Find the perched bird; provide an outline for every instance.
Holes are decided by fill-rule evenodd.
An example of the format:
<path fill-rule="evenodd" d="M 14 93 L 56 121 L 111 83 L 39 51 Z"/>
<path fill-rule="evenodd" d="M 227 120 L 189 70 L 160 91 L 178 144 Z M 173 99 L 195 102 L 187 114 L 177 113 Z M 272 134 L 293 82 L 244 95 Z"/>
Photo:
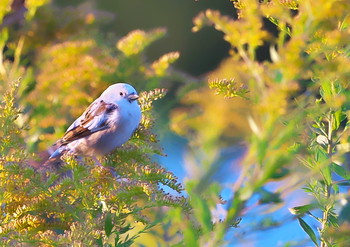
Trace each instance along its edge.
<path fill-rule="evenodd" d="M 90 156 L 96 159 L 96 156 L 107 154 L 127 141 L 139 125 L 141 118 L 141 111 L 137 101 L 139 96 L 136 91 L 131 85 L 124 83 L 118 83 L 108 87 L 84 112 L 79 118 L 77 118 L 67 130 L 62 139 L 58 140 L 54 146 L 55 151 L 50 156 L 47 162 L 57 160 L 65 153 L 78 156 Z"/>

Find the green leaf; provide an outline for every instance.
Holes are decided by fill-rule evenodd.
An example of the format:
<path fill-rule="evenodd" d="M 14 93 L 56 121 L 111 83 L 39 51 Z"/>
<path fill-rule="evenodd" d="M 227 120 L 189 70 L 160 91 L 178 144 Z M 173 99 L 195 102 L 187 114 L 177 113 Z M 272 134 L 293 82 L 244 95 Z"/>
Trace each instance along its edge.
<path fill-rule="evenodd" d="M 317 246 L 319 246 L 317 242 L 317 239 L 315 234 L 313 230 L 302 218 L 298 217 L 298 219 L 299 223 L 302 228 L 308 235 L 315 244 Z"/>
<path fill-rule="evenodd" d="M 339 192 L 339 188 L 338 184 L 333 184 L 332 187 L 334 191 L 334 194 L 338 194 Z"/>
<path fill-rule="evenodd" d="M 317 147 L 315 150 L 315 161 L 319 163 L 323 163 L 324 162 L 328 159 L 328 155 L 325 150 L 321 147 Z"/>
<path fill-rule="evenodd" d="M 98 238 L 100 239 L 96 239 L 96 242 L 97 246 L 101 246 L 102 247 L 103 245 L 103 243 L 102 238 Z"/>
<path fill-rule="evenodd" d="M 325 182 L 327 185 L 331 185 L 332 183 L 331 169 L 330 166 L 325 166 L 327 167 L 323 168 L 321 172 L 325 181 Z"/>
<path fill-rule="evenodd" d="M 281 83 L 283 79 L 283 75 L 280 71 L 276 71 L 276 74 L 274 80 L 276 83 Z"/>
<path fill-rule="evenodd" d="M 324 82 L 321 84 L 320 93 L 320 94 L 325 102 L 327 103 L 331 101 L 332 91 L 331 83 L 329 82 Z"/>
<path fill-rule="evenodd" d="M 129 223 L 127 226 L 123 227 L 122 226 L 119 230 L 119 234 L 122 234 L 127 232 L 133 229 L 135 227 L 131 227 L 131 226 Z"/>
<path fill-rule="evenodd" d="M 198 233 L 197 233 L 195 228 L 193 227 L 186 227 L 183 234 L 184 234 L 184 241 L 185 245 L 183 246 L 188 246 L 199 247 L 199 244 Z"/>
<path fill-rule="evenodd" d="M 289 211 L 294 215 L 295 215 L 299 216 L 309 212 L 311 210 L 317 207 L 316 206 L 315 204 L 306 204 L 306 205 L 294 207 L 293 208 L 289 208 Z"/>
<path fill-rule="evenodd" d="M 195 212 L 199 221 L 200 222 L 204 233 L 208 233 L 211 231 L 212 227 L 211 215 L 209 207 L 206 201 L 201 198 L 198 196 L 194 197 L 192 193 L 192 203 L 196 208 Z"/>
<path fill-rule="evenodd" d="M 190 202 L 193 208 L 194 215 L 198 221 L 201 233 L 204 234 L 209 234 L 213 229 L 212 215 L 211 214 L 210 207 L 216 205 L 215 200 L 209 199 L 204 199 L 200 191 L 202 186 L 197 184 L 193 181 L 190 182 L 186 183 L 187 191 L 190 198 Z M 215 184 L 211 184 L 211 185 L 206 187 L 205 190 L 207 194 L 205 195 L 217 195 L 219 187 Z M 194 246 L 194 244 L 187 244 L 186 242 L 186 246 Z M 188 240 L 192 241 L 190 237 Z M 198 240 L 195 242 L 198 243 Z M 192 231 L 191 230 L 188 234 Z"/>
<path fill-rule="evenodd" d="M 333 130 L 337 130 L 339 128 L 340 124 L 346 117 L 347 116 L 343 113 L 342 109 L 340 109 L 334 113 L 333 123 L 332 124 Z"/>
<path fill-rule="evenodd" d="M 332 163 L 331 166 L 331 170 L 335 172 L 338 175 L 347 180 L 350 180 L 350 172 L 348 171 L 343 167 L 334 163 Z"/>
<path fill-rule="evenodd" d="M 342 209 L 339 215 L 338 220 L 339 218 L 339 223 L 348 222 L 350 223 L 350 203 L 348 202 Z"/>
<path fill-rule="evenodd" d="M 269 178 L 274 179 L 280 179 L 290 174 L 290 170 L 286 168 L 282 167 L 278 169 L 271 175 L 271 177 Z"/>
<path fill-rule="evenodd" d="M 339 227 L 338 220 L 338 216 L 335 215 L 333 211 L 329 216 L 328 220 L 331 226 L 335 227 Z"/>
<path fill-rule="evenodd" d="M 260 198 L 259 203 L 263 204 L 274 203 L 278 203 L 282 202 L 281 198 L 280 197 L 280 193 L 274 193 L 270 192 L 264 188 L 260 188 L 257 192 L 260 196 Z"/>
<path fill-rule="evenodd" d="M 105 221 L 105 232 L 108 238 L 110 236 L 113 228 L 112 217 L 112 213 L 107 213 Z"/>

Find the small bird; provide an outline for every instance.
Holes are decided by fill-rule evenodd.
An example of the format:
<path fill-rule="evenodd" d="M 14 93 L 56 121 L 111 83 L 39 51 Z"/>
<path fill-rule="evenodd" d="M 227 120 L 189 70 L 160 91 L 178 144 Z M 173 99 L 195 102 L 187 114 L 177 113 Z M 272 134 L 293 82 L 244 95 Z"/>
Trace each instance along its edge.
<path fill-rule="evenodd" d="M 77 118 L 67 130 L 62 139 L 58 140 L 54 145 L 56 149 L 50 156 L 47 162 L 57 160 L 65 153 L 78 156 L 89 156 L 96 159 L 96 156 L 104 155 L 112 151 L 126 142 L 132 135 L 140 123 L 142 114 L 137 101 L 139 97 L 136 91 L 131 85 L 124 83 L 117 83 L 108 87 L 84 112 L 79 118 Z"/>

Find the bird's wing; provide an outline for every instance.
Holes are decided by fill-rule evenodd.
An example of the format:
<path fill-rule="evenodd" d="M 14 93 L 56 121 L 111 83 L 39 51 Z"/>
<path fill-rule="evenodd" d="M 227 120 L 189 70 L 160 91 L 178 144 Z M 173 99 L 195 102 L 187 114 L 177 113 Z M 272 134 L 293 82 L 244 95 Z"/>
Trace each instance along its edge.
<path fill-rule="evenodd" d="M 112 103 L 107 103 L 102 100 L 97 100 L 92 103 L 78 119 L 69 127 L 67 131 L 63 137 L 59 142 L 59 146 L 65 145 L 73 141 L 90 135 L 95 132 L 103 130 L 109 128 L 108 121 L 108 117 L 113 111 L 117 110 L 118 106 Z"/>

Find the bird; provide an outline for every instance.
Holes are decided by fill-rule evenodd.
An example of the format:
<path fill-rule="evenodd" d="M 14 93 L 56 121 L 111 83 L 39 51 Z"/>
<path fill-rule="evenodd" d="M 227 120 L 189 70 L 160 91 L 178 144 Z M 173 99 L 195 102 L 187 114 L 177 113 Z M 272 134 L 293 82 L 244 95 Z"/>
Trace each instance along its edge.
<path fill-rule="evenodd" d="M 75 120 L 66 131 L 62 138 L 53 145 L 52 152 L 46 163 L 50 163 L 50 161 L 56 161 L 60 159 L 62 155 L 66 154 L 76 156 L 88 156 L 97 161 L 96 157 L 105 155 L 119 147 L 129 140 L 139 125 L 142 117 L 141 109 L 137 101 L 139 97 L 134 87 L 126 83 L 117 83 L 110 86 L 95 100 L 90 104 L 80 117 Z"/>

